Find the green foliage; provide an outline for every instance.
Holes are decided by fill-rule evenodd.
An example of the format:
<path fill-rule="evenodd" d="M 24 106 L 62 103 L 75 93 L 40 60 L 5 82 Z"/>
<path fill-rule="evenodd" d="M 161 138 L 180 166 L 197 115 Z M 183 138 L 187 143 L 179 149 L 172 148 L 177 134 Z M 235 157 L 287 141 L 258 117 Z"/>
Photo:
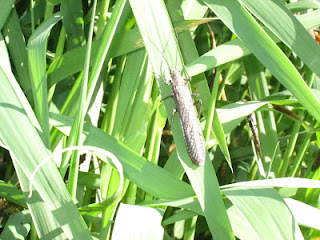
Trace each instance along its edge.
<path fill-rule="evenodd" d="M 237 0 L 170 1 L 152 0 L 82 1 L 76 0 L 56 1 L 16 1 L 0 0 L 0 147 L 0 198 L 1 239 L 207 239 L 315 239 L 320 237 L 319 195 L 320 191 L 320 136 L 319 132 L 320 110 L 320 47 L 310 34 L 320 37 L 316 30 L 320 27 L 319 1 Z M 172 99 L 164 100 L 170 94 L 171 86 L 166 84 L 172 68 L 178 68 L 186 78 L 191 77 L 190 89 L 202 103 L 200 120 L 207 146 L 205 166 L 194 166 L 189 157 L 178 117 L 173 115 L 174 103 Z M 248 116 L 257 121 L 248 124 Z"/>

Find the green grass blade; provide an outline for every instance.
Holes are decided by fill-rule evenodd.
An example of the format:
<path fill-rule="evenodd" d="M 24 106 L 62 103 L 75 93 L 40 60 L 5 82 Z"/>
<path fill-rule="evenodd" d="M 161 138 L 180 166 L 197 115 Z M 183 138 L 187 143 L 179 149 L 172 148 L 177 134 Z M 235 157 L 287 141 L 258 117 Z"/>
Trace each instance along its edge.
<path fill-rule="evenodd" d="M 213 98 L 217 98 L 216 94 L 213 90 L 211 94 L 210 93 L 207 80 L 205 74 L 200 74 L 197 76 L 195 76 L 191 82 L 191 85 L 194 92 L 200 94 L 200 98 L 202 102 L 201 110 L 207 121 L 206 123 L 210 125 L 210 130 L 212 128 L 214 137 L 217 142 L 229 165 L 232 170 L 232 165 L 228 148 L 225 135 L 220 121 L 215 108 L 215 101 L 210 100 Z M 183 58 L 186 64 L 199 57 L 195 43 L 188 31 L 178 34 L 178 40 L 179 44 Z M 182 11 L 180 5 L 180 1 L 170 1 L 167 5 L 170 16 L 173 22 L 183 22 L 184 20 L 180 13 Z M 210 119 L 209 115 L 215 116 L 213 119 L 213 123 Z M 202 17 L 203 11 L 200 11 L 198 17 Z"/>
<path fill-rule="evenodd" d="M 85 60 L 83 77 L 81 82 L 79 99 L 77 109 L 78 109 L 77 114 L 73 123 L 71 133 L 67 141 L 66 147 L 77 146 L 80 144 L 80 137 L 83 130 L 84 119 L 86 115 L 87 111 L 86 105 L 87 103 L 87 98 L 86 98 L 88 82 L 89 69 L 91 50 L 92 41 L 93 33 L 94 21 L 96 10 L 97 1 L 94 1 L 90 27 L 89 32 L 86 56 Z M 72 152 L 70 162 L 70 166 L 68 182 L 68 189 L 73 199 L 76 203 L 76 193 L 79 170 L 79 159 L 80 155 L 77 150 Z M 65 153 L 63 159 L 61 168 L 63 172 L 63 177 L 66 170 L 68 160 L 70 155 Z"/>
<path fill-rule="evenodd" d="M 250 51 L 240 39 L 237 38 L 222 44 L 218 46 L 214 49 L 204 54 L 200 57 L 187 65 L 187 70 L 190 76 L 194 76 L 205 71 L 232 61 L 238 59 L 251 53 Z M 320 10 L 316 10 L 318 11 L 309 12 L 305 14 L 298 16 L 297 18 L 302 24 L 306 29 L 314 28 L 320 26 Z M 272 38 L 276 42 L 280 42 L 280 40 L 271 33 Z"/>
<path fill-rule="evenodd" d="M 82 70 L 84 62 L 86 45 L 82 45 L 84 46 L 73 48 L 75 49 L 70 50 L 54 60 L 50 65 L 48 71 L 47 70 L 49 85 L 50 87 L 54 84 Z M 138 49 L 144 46 L 142 39 L 138 29 L 132 29 L 120 32 L 115 34 L 105 59 L 115 58 Z M 176 23 L 178 24 L 175 27 L 177 32 L 185 31 L 191 28 L 195 25 L 200 24 L 207 21 L 198 20 L 194 20 L 189 23 L 188 21 Z M 94 59 L 100 51 L 101 39 L 95 39 L 92 44 L 92 53 L 91 58 Z M 77 61 L 73 60 L 76 59 Z"/>
<path fill-rule="evenodd" d="M 63 239 L 67 238 L 68 234 L 68 230 L 64 231 L 62 230 L 60 225 L 56 218 L 59 217 L 58 214 L 53 215 L 51 211 L 48 206 L 40 196 L 38 192 L 34 191 L 31 199 L 26 196 L 26 200 L 28 205 L 28 208 L 32 217 L 33 223 L 39 237 L 50 238 L 55 231 L 60 233 L 56 235 L 58 239 Z M 17 160 L 13 159 L 13 163 L 15 167 L 16 172 L 23 191 L 26 192 L 30 189 L 30 182 L 28 178 L 19 164 Z"/>
<path fill-rule="evenodd" d="M 6 24 L 4 25 L 3 30 L 4 38 L 7 39 L 7 46 L 15 68 L 17 72 L 18 80 L 19 84 L 24 91 L 28 99 L 31 104 L 33 102 L 32 98 L 32 94 L 30 84 L 29 72 L 28 63 L 28 57 L 26 48 L 26 44 L 17 13 L 13 8 L 9 16 Z"/>
<path fill-rule="evenodd" d="M 227 209 L 228 216 L 229 214 L 230 219 L 232 219 L 235 221 L 231 221 L 232 227 L 233 230 L 235 234 L 239 239 L 254 240 L 259 239 L 258 235 L 247 220 L 240 211 L 234 204 Z"/>
<path fill-rule="evenodd" d="M 316 74 L 320 77 L 320 49 L 317 43 L 311 36 L 301 23 L 297 19 L 285 6 L 284 4 L 278 1 L 264 0 L 252 1 L 244 0 L 240 1 L 267 27 L 283 42 L 298 55 L 305 64 Z"/>
<path fill-rule="evenodd" d="M 290 198 L 286 198 L 285 200 L 287 204 L 295 218 L 299 225 L 300 225 L 312 228 L 318 230 L 320 230 L 320 210 L 317 208 L 311 206 L 299 201 Z"/>
<path fill-rule="evenodd" d="M 247 220 L 258 236 L 258 239 L 303 239 L 299 228 L 287 206 L 283 199 L 275 189 L 271 188 L 236 187 L 222 191 L 234 205 L 239 209 L 241 213 Z M 296 238 L 296 234 L 301 236 L 300 238 Z"/>
<path fill-rule="evenodd" d="M 89 105 L 90 104 L 93 93 L 101 70 L 106 56 L 109 49 L 117 27 L 120 21 L 121 16 L 125 8 L 126 4 L 126 0 L 120 0 L 118 1 L 117 1 L 114 8 L 112 12 L 112 15 L 102 35 L 101 39 L 102 41 L 99 47 L 99 50 L 97 55 L 95 59 L 94 60 L 94 64 L 91 71 L 88 84 L 87 103 L 86 109 Z"/>
<path fill-rule="evenodd" d="M 33 113 L 29 111 L 27 116 L 26 110 L 24 110 L 24 106 L 28 106 L 28 103 L 12 74 L 8 71 L 4 72 L 1 65 L 0 71 L 1 87 L 1 92 L 5 93 L 0 95 L 0 112 L 2 119 L 0 122 L 0 137 L 13 157 L 15 162 L 16 170 L 20 170 L 19 179 L 24 180 L 23 175 L 27 176 L 26 182 L 20 182 L 23 190 L 26 194 L 29 194 L 29 183 L 28 181 L 41 161 L 48 157 L 50 153 L 33 125 L 35 117 L 27 117 Z M 64 226 L 60 233 L 69 236 L 81 236 L 87 239 L 92 238 L 76 207 L 72 202 L 59 173 L 52 161 L 46 161 L 35 175 L 32 184 L 34 187 L 34 198 L 27 198 L 26 200 L 28 205 L 32 204 L 34 200 L 41 203 L 41 207 L 47 209 L 54 217 L 55 224 L 52 225 L 55 230 L 58 222 L 58 227 Z M 39 196 L 45 203 L 42 204 Z M 65 227 L 65 222 L 70 223 Z M 35 222 L 35 224 L 41 224 L 41 222 Z M 38 196 L 35 191 L 39 192 Z"/>
<path fill-rule="evenodd" d="M 35 109 L 36 115 L 42 129 L 44 135 L 46 139 L 46 145 L 50 146 L 49 122 L 48 111 L 48 98 L 47 89 L 46 66 L 46 51 L 47 41 L 48 35 L 51 29 L 61 18 L 61 17 L 58 13 L 51 18 L 42 23 L 32 35 L 28 42 L 28 49 L 29 69 L 32 89 L 34 100 Z"/>
<path fill-rule="evenodd" d="M 311 179 L 304 178 L 300 178 L 284 177 L 285 178 L 267 179 L 263 180 L 247 181 L 235 183 L 227 185 L 221 186 L 221 188 L 235 187 L 239 186 L 250 187 L 259 187 L 263 186 L 274 187 L 297 188 L 320 188 L 320 181 Z"/>
<path fill-rule="evenodd" d="M 146 1 L 142 4 L 135 1 L 130 1 L 131 6 L 135 15 L 141 33 L 144 40 L 153 69 L 156 75 L 161 75 L 163 79 L 170 79 L 170 67 L 182 70 L 184 66 L 175 35 L 165 7 L 163 3 L 159 1 L 150 2 Z M 177 148 L 178 155 L 186 171 L 203 209 L 210 229 L 213 236 L 218 238 L 223 236 L 227 239 L 233 239 L 231 227 L 226 212 L 225 207 L 222 201 L 216 177 L 211 163 L 207 161 L 204 167 L 195 168 L 192 164 L 189 156 L 187 152 L 179 121 L 175 117 L 172 128 L 173 134 Z M 158 78 L 162 97 L 170 95 L 170 87 L 166 86 L 162 80 Z M 173 106 L 172 102 L 165 102 L 168 118 L 171 118 Z M 209 203 L 215 202 L 215 208 Z M 208 188 L 212 190 L 207 192 Z M 182 73 L 187 76 L 185 72 Z"/>
<path fill-rule="evenodd" d="M 65 53 L 53 61 L 48 70 L 49 87 L 56 83 L 82 70 L 84 62 L 85 53 L 86 45 L 79 47 L 75 48 Z M 114 58 L 125 54 L 133 51 L 143 46 L 143 42 L 138 41 L 141 37 L 137 29 L 133 29 L 125 32 L 118 33 L 113 37 L 111 45 L 107 54 L 106 59 Z M 92 45 L 92 49 L 91 58 L 95 59 L 98 54 L 101 50 L 100 47 L 102 43 L 102 39 L 98 39 L 93 41 Z M 75 63 L 74 59 L 78 59 Z M 91 64 L 95 64 L 92 61 Z"/>
<path fill-rule="evenodd" d="M 2 30 L 2 28 L 6 21 L 9 15 L 11 10 L 14 5 L 15 0 L 1 0 L 0 3 L 1 7 L 0 12 L 0 30 Z"/>
<path fill-rule="evenodd" d="M 67 1 L 62 1 L 60 7 L 61 14 L 63 18 L 63 24 L 66 31 L 67 37 L 67 43 L 68 49 L 71 49 L 77 46 L 81 46 L 85 40 L 84 33 L 84 24 L 82 2 L 79 0 L 65 0 Z M 77 6 L 76 8 L 73 6 Z"/>
<path fill-rule="evenodd" d="M 2 239 L 26 239 L 31 227 L 31 219 L 30 212 L 29 214 L 26 210 L 22 212 L 18 212 L 11 215 L 10 216 L 5 226 L 0 235 L 1 240 Z"/>
<path fill-rule="evenodd" d="M 26 203 L 24 197 L 23 192 L 14 186 L 8 183 L 6 183 L 2 181 L 0 181 L 0 196 L 12 202 L 21 206 L 26 207 Z"/>
<path fill-rule="evenodd" d="M 312 0 L 306 0 L 302 1 L 292 2 L 285 5 L 286 7 L 287 8 L 293 12 L 302 12 L 304 10 L 314 9 L 318 9 L 320 8 L 319 4 L 315 2 Z"/>
<path fill-rule="evenodd" d="M 83 141 L 83 145 L 99 147 L 114 154 L 119 160 L 123 166 L 124 176 L 137 185 L 145 191 L 156 197 L 166 199 L 177 199 L 194 196 L 195 194 L 190 185 L 178 180 L 172 175 L 158 166 L 147 161 L 142 157 L 118 141 L 113 137 L 99 129 L 85 123 L 83 135 L 82 136 Z M 67 135 L 69 135 L 73 119 L 69 117 L 64 116 L 51 113 L 51 123 L 62 132 Z M 163 179 L 160 182 L 159 179 Z"/>
<path fill-rule="evenodd" d="M 265 172 L 268 172 L 268 169 L 272 169 L 271 177 L 275 177 L 280 165 L 282 160 L 281 157 L 280 149 L 276 147 L 279 141 L 277 134 L 277 132 L 274 113 L 270 111 L 263 112 L 261 111 L 255 112 L 257 124 L 259 137 L 260 141 L 260 146 L 262 154 L 261 158 Z M 263 99 L 269 95 L 269 91 L 267 81 L 265 76 L 263 67 L 256 59 L 253 55 L 248 55 L 244 60 L 245 67 L 248 78 L 248 84 L 250 88 L 251 98 L 253 100 Z M 260 177 L 266 177 L 270 174 L 265 175 Z M 273 157 L 276 151 L 275 157 Z"/>
<path fill-rule="evenodd" d="M 251 51 L 264 66 L 268 68 L 273 75 L 284 85 L 315 118 L 320 122 L 320 104 L 310 90 L 296 69 L 276 44 L 270 38 L 247 11 L 236 1 L 229 2 L 221 1 L 214 1 L 206 0 L 205 2 L 211 10 L 215 12 L 221 19 L 241 40 Z M 238 19 L 235 22 L 234 19 Z"/>

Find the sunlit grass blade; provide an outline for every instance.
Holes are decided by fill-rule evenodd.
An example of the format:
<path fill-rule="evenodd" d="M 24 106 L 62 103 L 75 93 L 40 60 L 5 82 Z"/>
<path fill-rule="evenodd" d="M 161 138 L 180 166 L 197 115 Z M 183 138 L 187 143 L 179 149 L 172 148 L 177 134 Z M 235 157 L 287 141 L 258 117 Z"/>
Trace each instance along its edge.
<path fill-rule="evenodd" d="M 61 17 L 58 13 L 51 18 L 46 21 L 38 27 L 36 31 L 33 33 L 28 42 L 28 51 L 29 69 L 32 89 L 34 100 L 35 109 L 36 115 L 42 129 L 44 135 L 46 139 L 46 144 L 49 148 L 50 144 L 49 124 L 48 109 L 47 79 L 46 76 L 46 51 L 47 41 L 48 35 L 51 29 L 61 18 Z"/>
<path fill-rule="evenodd" d="M 191 82 L 192 89 L 198 94 L 200 95 L 201 105 L 201 109 L 199 109 L 203 114 L 206 119 L 206 125 L 204 131 L 204 135 L 206 138 L 206 131 L 212 132 L 214 137 L 220 148 L 220 149 L 229 165 L 232 170 L 232 165 L 225 135 L 219 118 L 216 111 L 215 104 L 217 97 L 216 91 L 212 90 L 212 94 L 210 92 L 207 80 L 205 74 L 200 74 L 195 76 Z M 199 56 L 194 40 L 193 40 L 189 31 L 180 33 L 177 37 L 185 65 L 186 64 L 199 57 Z M 173 22 L 183 22 L 184 20 L 180 13 L 182 10 L 178 1 L 170 1 L 167 5 L 170 16 Z M 201 7 L 204 9 L 198 13 L 201 18 L 205 7 Z M 208 134 L 208 138 L 213 135 Z M 216 87 L 220 84 L 217 82 Z"/>
<path fill-rule="evenodd" d="M 21 206 L 26 207 L 26 203 L 24 197 L 23 192 L 14 186 L 8 183 L 6 183 L 2 181 L 0 181 L 0 196 L 12 202 Z"/>
<path fill-rule="evenodd" d="M 241 0 L 242 3 L 267 27 L 283 42 L 298 55 L 305 64 L 315 73 L 320 77 L 320 49 L 318 45 L 301 23 L 297 19 L 285 6 L 283 3 L 275 1 L 267 0 L 250 1 L 246 0 Z"/>
<path fill-rule="evenodd" d="M 159 76 L 161 75 L 164 79 L 168 79 L 170 70 L 168 69 L 171 67 L 183 70 L 183 64 L 173 29 L 163 4 L 157 1 L 152 2 L 152 8 L 148 1 L 138 5 L 136 1 L 129 1 L 134 12 L 141 34 L 144 39 L 148 53 L 150 59 L 155 73 Z M 181 130 L 176 117 L 173 124 L 173 134 L 177 146 L 178 152 L 182 162 L 186 161 L 186 168 L 190 169 L 187 173 L 191 182 L 197 193 L 200 202 L 205 211 L 207 221 L 211 229 L 212 234 L 216 236 L 227 236 L 232 238 L 231 228 L 222 201 L 216 178 L 211 164 L 207 160 L 206 167 L 208 171 L 205 176 L 208 178 L 205 183 L 202 177 L 204 168 L 202 167 L 196 170 L 190 168 L 192 165 L 186 149 Z M 159 79 L 162 97 L 169 95 L 169 87 L 165 86 L 163 81 Z M 168 100 L 166 104 L 167 113 L 170 119 L 173 106 Z M 205 187 L 210 188 L 212 194 L 203 196 Z M 216 206 L 214 210 L 209 208 L 209 202 L 215 202 Z"/>
<path fill-rule="evenodd" d="M 259 239 L 287 239 L 285 238 L 294 239 L 303 239 L 299 228 L 296 222 L 280 194 L 274 189 L 270 188 L 238 187 L 226 189 L 223 192 L 234 205 L 239 209 L 241 213 L 250 224 L 252 228 L 256 233 Z M 273 211 L 270 211 L 271 207 Z"/>
<path fill-rule="evenodd" d="M 120 204 L 115 221 L 114 230 L 111 238 L 115 240 L 130 239 L 128 238 L 146 240 L 150 239 L 154 239 L 163 240 L 163 228 L 161 225 L 162 216 L 160 212 L 159 214 L 160 209 L 158 210 L 146 207 L 130 205 Z M 127 231 L 123 231 L 124 228 Z"/>
<path fill-rule="evenodd" d="M 83 135 L 82 136 L 83 141 L 83 145 L 99 147 L 114 154 L 119 160 L 123 166 L 125 177 L 136 184 L 145 191 L 156 197 L 166 199 L 178 199 L 190 196 L 194 196 L 195 194 L 191 187 L 186 183 L 178 180 L 172 175 L 158 166 L 147 161 L 142 157 L 108 134 L 99 129 L 85 123 Z M 51 114 L 51 123 L 57 128 L 65 134 L 69 136 L 73 118 L 55 114 Z M 142 171 L 145 174 L 141 174 Z M 159 179 L 163 179 L 160 182 Z"/>
<path fill-rule="evenodd" d="M 248 12 L 236 1 L 229 2 L 221 1 L 214 1 L 206 0 L 205 2 L 211 10 L 215 12 L 221 19 L 241 40 L 252 52 L 263 65 L 268 68 L 273 75 L 290 91 L 309 112 L 312 115 L 320 122 L 320 104 L 310 90 L 296 69 L 280 49 L 263 30 Z M 238 19 L 235 23 L 233 19 Z"/>
<path fill-rule="evenodd" d="M 34 126 L 35 118 L 28 105 L 28 103 L 11 72 L 7 71 L 5 74 L 2 67 L 0 69 L 1 91 L 5 93 L 0 95 L 0 112 L 2 119 L 0 122 L 0 137 L 10 152 L 14 159 L 18 176 L 21 181 L 20 184 L 26 195 L 30 194 L 29 189 L 30 184 L 29 179 L 39 164 L 44 159 L 50 154 L 39 134 Z M 69 222 L 68 226 L 63 227 L 60 233 L 67 236 L 71 236 L 73 232 L 85 237 L 89 238 L 90 234 L 76 207 L 72 202 L 59 173 L 56 167 L 52 161 L 47 161 L 39 170 L 33 179 L 32 186 L 33 186 L 34 198 L 26 198 L 27 204 L 32 208 L 33 201 L 37 199 L 34 210 L 36 212 L 44 208 L 47 213 L 51 213 L 54 218 L 53 222 L 48 224 L 47 229 L 43 229 L 43 233 L 50 234 L 46 231 L 52 230 L 65 224 L 60 221 L 65 221 Z M 43 220 L 37 222 L 38 217 L 34 216 L 35 224 L 41 226 Z M 24 107 L 29 108 L 28 116 Z M 62 212 L 67 215 L 61 218 Z"/>
<path fill-rule="evenodd" d="M 299 225 L 300 225 L 312 228 L 320 231 L 320 210 L 304 203 L 290 198 L 285 198 L 285 200 L 287 204 L 295 218 Z"/>
<path fill-rule="evenodd" d="M 248 181 L 230 184 L 228 185 L 221 186 L 221 188 L 235 187 L 239 186 L 250 187 L 263 187 L 267 186 L 272 187 L 276 187 L 297 188 L 320 188 L 320 181 L 316 180 L 301 178 L 296 178 L 286 177 L 284 178 L 268 179 L 262 180 Z"/>
<path fill-rule="evenodd" d="M 224 64 L 240 58 L 247 55 L 251 53 L 251 52 L 240 39 L 237 38 L 220 45 L 216 48 L 209 51 L 197 59 L 187 65 L 187 70 L 191 77 L 210 69 Z M 320 25 L 320 10 L 310 12 L 297 16 L 297 18 L 306 29 L 314 28 Z M 281 41 L 270 32 L 272 37 L 277 43 Z"/>

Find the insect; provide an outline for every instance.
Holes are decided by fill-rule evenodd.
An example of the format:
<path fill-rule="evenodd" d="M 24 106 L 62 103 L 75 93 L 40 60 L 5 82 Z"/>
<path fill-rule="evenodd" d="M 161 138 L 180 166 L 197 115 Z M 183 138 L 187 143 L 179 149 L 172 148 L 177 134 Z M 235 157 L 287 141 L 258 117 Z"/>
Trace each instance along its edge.
<path fill-rule="evenodd" d="M 254 113 L 251 113 L 247 118 L 249 125 L 250 128 L 252 132 L 253 140 L 256 150 L 260 158 L 262 157 L 262 153 L 260 141 L 259 134 L 258 130 L 257 125 L 256 117 Z"/>
<path fill-rule="evenodd" d="M 206 156 L 206 149 L 204 139 L 197 115 L 195 109 L 193 105 L 192 96 L 189 89 L 188 83 L 188 79 L 184 79 L 181 75 L 181 73 L 179 70 L 170 68 L 170 72 L 171 80 L 169 81 L 172 85 L 171 93 L 175 103 L 176 109 L 179 115 L 180 122 L 183 132 L 184 139 L 186 144 L 188 153 L 193 163 L 197 166 L 201 166 L 204 164 Z"/>
<path fill-rule="evenodd" d="M 193 105 L 192 95 L 189 89 L 188 82 L 192 79 L 187 79 L 182 76 L 180 70 L 170 67 L 165 58 L 163 54 L 158 48 L 145 34 L 141 34 L 158 50 L 170 70 L 170 79 L 166 81 L 163 77 L 165 84 L 172 84 L 171 96 L 174 100 L 175 105 L 176 109 L 173 110 L 172 118 L 171 123 L 175 112 L 178 112 L 181 127 L 182 127 L 184 139 L 186 144 L 187 150 L 193 164 L 197 166 L 203 166 L 205 161 L 206 155 L 206 149 L 204 139 L 197 115 L 197 114 Z"/>

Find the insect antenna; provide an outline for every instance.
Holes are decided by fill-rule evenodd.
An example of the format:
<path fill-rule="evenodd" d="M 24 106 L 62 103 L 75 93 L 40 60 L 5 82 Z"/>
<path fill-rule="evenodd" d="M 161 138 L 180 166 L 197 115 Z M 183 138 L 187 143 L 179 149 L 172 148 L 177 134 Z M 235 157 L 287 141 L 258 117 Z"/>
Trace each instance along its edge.
<path fill-rule="evenodd" d="M 162 60 L 161 63 L 164 61 L 167 66 L 169 70 L 173 69 L 168 62 L 168 61 L 165 55 L 166 55 L 170 45 L 171 40 L 172 41 L 171 37 L 172 39 L 173 34 L 170 34 L 164 46 L 164 51 L 161 51 L 157 45 L 149 38 L 147 34 L 145 34 L 140 28 L 140 32 L 145 42 L 146 48 L 147 46 L 146 42 L 145 40 L 153 46 L 161 56 Z M 179 54 L 182 56 L 180 50 L 178 46 L 179 46 L 177 41 L 174 37 L 173 40 L 174 41 L 175 41 L 177 47 L 175 50 L 175 58 L 174 63 L 175 61 L 174 68 L 177 69 L 178 58 Z M 164 81 L 167 85 L 168 84 L 171 82 L 165 79 L 171 79 L 170 74 L 169 72 L 164 71 L 165 73 L 165 77 Z M 162 66 L 161 64 L 160 68 L 160 73 L 162 70 Z M 152 63 L 152 57 L 151 59 L 149 54 L 149 57 Z M 184 68 L 184 64 L 182 63 L 183 68 Z M 161 75 L 159 76 L 162 78 L 163 78 Z"/>
<path fill-rule="evenodd" d="M 154 73 L 163 79 L 166 84 L 168 84 L 171 82 L 166 80 L 166 77 L 163 77 L 162 74 L 163 65 L 162 67 L 163 61 L 164 61 L 168 68 L 170 69 L 170 66 L 167 61 L 165 57 L 163 52 L 161 51 L 160 50 L 156 44 L 149 38 L 147 34 L 146 34 L 140 29 L 139 29 L 143 39 L 145 43 L 146 48 L 147 48 L 146 39 L 147 41 L 147 42 L 151 44 L 158 52 L 161 55 L 162 59 L 160 67 L 160 73 Z M 165 50 L 169 42 L 169 38 L 167 42 L 165 45 Z M 149 53 L 148 54 L 151 61 L 152 63 L 152 59 Z"/>
<path fill-rule="evenodd" d="M 183 61 L 182 64 L 182 68 L 180 72 L 181 72 L 183 76 L 185 74 L 186 79 L 184 79 L 190 81 L 191 79 L 191 78 L 188 73 L 186 69 L 186 67 Z M 183 58 L 183 56 L 180 50 L 180 47 L 177 52 L 176 57 L 175 68 L 177 69 L 176 65 L 177 66 L 178 53 L 179 55 L 180 53 L 181 58 Z M 179 47 L 179 43 L 178 39 L 179 39 L 177 30 L 174 28 L 175 35 L 176 37 L 177 44 Z"/>

